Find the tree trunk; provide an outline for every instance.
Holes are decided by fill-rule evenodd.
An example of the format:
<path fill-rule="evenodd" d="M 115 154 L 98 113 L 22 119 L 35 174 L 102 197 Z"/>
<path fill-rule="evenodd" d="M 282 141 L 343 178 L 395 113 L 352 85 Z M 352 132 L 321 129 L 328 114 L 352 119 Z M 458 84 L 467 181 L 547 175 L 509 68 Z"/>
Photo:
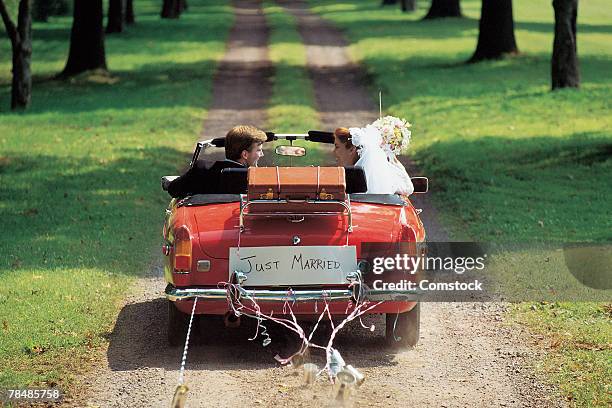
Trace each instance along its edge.
<path fill-rule="evenodd" d="M 120 33 L 124 30 L 125 12 L 125 5 L 124 0 L 109 0 L 108 14 L 107 21 L 106 33 Z"/>
<path fill-rule="evenodd" d="M 410 11 L 415 11 L 416 9 L 416 0 L 401 0 L 401 9 L 403 12 Z"/>
<path fill-rule="evenodd" d="M 188 8 L 187 0 L 177 0 L 179 1 L 179 5 L 180 13 L 187 10 Z"/>
<path fill-rule="evenodd" d="M 25 109 L 30 105 L 31 99 L 32 80 L 31 73 L 32 37 L 31 0 L 21 0 L 19 4 L 17 32 L 19 37 L 18 46 L 13 49 L 13 69 L 12 88 L 11 109 Z"/>
<path fill-rule="evenodd" d="M 125 4 L 125 20 L 126 24 L 130 25 L 135 23 L 135 17 L 133 4 L 133 0 L 127 0 Z"/>
<path fill-rule="evenodd" d="M 180 0 L 163 0 L 161 15 L 161 18 L 176 19 L 180 17 L 181 9 L 181 5 Z"/>
<path fill-rule="evenodd" d="M 17 26 L 12 22 L 5 6 L 4 2 L 0 0 L 0 12 L 8 35 L 11 41 L 12 51 L 12 77 L 11 100 L 11 108 L 14 110 L 21 110 L 25 109 L 30 105 L 31 99 L 31 90 L 32 86 L 31 69 L 32 39 L 31 18 L 31 0 L 20 0 L 17 19 L 18 19 Z"/>
<path fill-rule="evenodd" d="M 482 0 L 482 6 L 477 47 L 473 55 L 468 62 L 471 63 L 489 59 L 497 59 L 502 57 L 506 54 L 518 53 L 517 47 L 514 34 L 514 25 L 512 7 L 512 0 Z"/>
<path fill-rule="evenodd" d="M 427 14 L 423 19 L 432 19 L 448 17 L 461 17 L 461 13 L 459 0 L 432 0 L 430 8 Z"/>
<path fill-rule="evenodd" d="M 71 35 L 69 56 L 65 67 L 58 77 L 69 77 L 90 70 L 107 68 L 105 54 L 103 22 L 103 11 L 102 0 L 74 0 L 74 14 Z"/>
<path fill-rule="evenodd" d="M 578 63 L 576 36 L 576 28 L 578 0 L 554 0 L 552 2 L 555 14 L 555 32 L 551 65 L 552 88 L 553 90 L 561 88 L 570 87 L 578 88 L 580 84 L 579 61 Z"/>

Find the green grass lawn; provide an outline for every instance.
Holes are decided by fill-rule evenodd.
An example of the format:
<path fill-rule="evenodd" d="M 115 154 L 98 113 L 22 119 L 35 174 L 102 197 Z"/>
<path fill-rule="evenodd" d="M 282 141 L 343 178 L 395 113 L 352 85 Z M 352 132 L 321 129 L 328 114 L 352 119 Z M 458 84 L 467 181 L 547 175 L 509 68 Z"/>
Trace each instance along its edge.
<path fill-rule="evenodd" d="M 481 1 L 477 0 L 460 1 L 465 18 L 421 21 L 430 2 L 419 2 L 418 12 L 402 14 L 397 7 L 380 7 L 377 1 L 322 0 L 310 2 L 314 10 L 344 29 L 351 44 L 351 55 L 366 66 L 374 78 L 371 95 L 375 98 L 382 89 L 385 113 L 407 118 L 413 125 L 413 144 L 407 152 L 430 178 L 433 200 L 457 237 L 468 237 L 477 241 L 507 241 L 524 243 L 528 241 L 609 243 L 612 237 L 611 165 L 612 147 L 612 84 L 609 73 L 612 62 L 612 11 L 606 0 L 580 2 L 578 21 L 578 47 L 582 78 L 582 89 L 550 92 L 550 61 L 553 37 L 553 11 L 550 1 L 514 2 L 515 30 L 520 56 L 472 65 L 463 64 L 475 50 Z M 532 303 L 516 305 L 515 320 L 545 335 L 554 344 L 542 368 L 561 388 L 565 396 L 579 406 L 607 406 L 611 403 L 612 355 L 612 326 L 609 306 L 601 303 L 553 303 L 554 307 Z"/>
<path fill-rule="evenodd" d="M 144 0 L 135 3 L 137 23 L 122 34 L 106 36 L 107 61 L 112 76 L 85 75 L 68 82 L 52 81 L 51 77 L 63 68 L 67 56 L 71 17 L 54 17 L 47 23 L 34 23 L 32 107 L 25 113 L 10 113 L 10 57 L 0 60 L 0 212 L 2 230 L 0 248 L 0 387 L 53 384 L 70 388 L 80 373 L 89 366 L 88 360 L 98 360 L 126 289 L 133 279 L 146 273 L 158 247 L 164 209 L 169 197 L 160 190 L 160 175 L 176 173 L 185 163 L 202 126 L 210 96 L 212 73 L 224 51 L 227 32 L 233 20 L 231 10 L 225 0 L 190 0 L 189 11 L 178 20 L 164 21 L 159 18 L 160 2 Z M 10 42 L 4 36 L 0 42 L 0 55 L 10 55 Z"/>

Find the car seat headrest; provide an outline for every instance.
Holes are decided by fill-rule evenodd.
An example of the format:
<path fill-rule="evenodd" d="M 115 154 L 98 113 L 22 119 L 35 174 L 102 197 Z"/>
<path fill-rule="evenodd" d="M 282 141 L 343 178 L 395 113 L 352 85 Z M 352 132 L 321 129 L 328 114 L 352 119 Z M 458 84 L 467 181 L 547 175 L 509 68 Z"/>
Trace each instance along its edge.
<path fill-rule="evenodd" d="M 345 169 L 346 187 L 346 191 L 348 194 L 363 193 L 367 192 L 367 182 L 363 168 L 359 167 L 351 166 L 346 166 Z"/>

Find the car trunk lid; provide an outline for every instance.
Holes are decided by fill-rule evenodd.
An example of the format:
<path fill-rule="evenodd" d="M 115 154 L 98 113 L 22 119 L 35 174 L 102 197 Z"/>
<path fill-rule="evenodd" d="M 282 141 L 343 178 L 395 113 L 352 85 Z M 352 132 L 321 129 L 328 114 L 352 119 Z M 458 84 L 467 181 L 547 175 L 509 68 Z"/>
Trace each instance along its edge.
<path fill-rule="evenodd" d="M 395 242 L 399 239 L 400 229 L 400 214 L 403 207 L 368 203 L 355 203 L 351 204 L 353 232 L 348 233 L 349 221 L 347 214 L 310 214 L 302 216 L 283 216 L 268 214 L 246 216 L 243 231 L 239 232 L 239 203 L 215 205 L 214 211 L 210 206 L 192 207 L 190 209 L 197 225 L 199 243 L 202 251 L 208 256 L 219 259 L 228 259 L 230 247 L 241 247 L 296 246 L 332 246 L 355 245 L 359 251 L 361 242 Z"/>

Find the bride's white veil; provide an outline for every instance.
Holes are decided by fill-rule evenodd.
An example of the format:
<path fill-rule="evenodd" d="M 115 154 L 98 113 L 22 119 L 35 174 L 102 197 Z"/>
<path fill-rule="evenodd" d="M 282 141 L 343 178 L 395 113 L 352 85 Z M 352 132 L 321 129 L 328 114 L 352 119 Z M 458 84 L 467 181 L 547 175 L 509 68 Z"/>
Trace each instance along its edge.
<path fill-rule="evenodd" d="M 368 189 L 366 193 L 377 194 L 411 194 L 413 191 L 413 185 L 404 167 L 397 159 L 393 153 L 387 152 L 381 147 L 382 141 L 382 136 L 379 130 L 373 125 L 368 125 L 364 128 L 350 128 L 351 140 L 352 144 L 358 147 L 359 160 L 354 164 L 364 169 Z"/>

